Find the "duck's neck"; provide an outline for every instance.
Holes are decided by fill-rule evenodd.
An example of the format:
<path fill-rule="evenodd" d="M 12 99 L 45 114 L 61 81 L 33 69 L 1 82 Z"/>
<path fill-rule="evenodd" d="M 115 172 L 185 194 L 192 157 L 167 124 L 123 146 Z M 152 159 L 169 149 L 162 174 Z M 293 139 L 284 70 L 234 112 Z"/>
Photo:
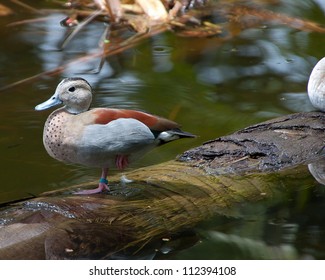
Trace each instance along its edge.
<path fill-rule="evenodd" d="M 66 105 L 67 106 L 63 107 L 65 111 L 69 112 L 68 113 L 76 115 L 81 113 L 86 111 L 88 111 L 80 108 L 77 108 L 73 107 L 73 108 Z"/>

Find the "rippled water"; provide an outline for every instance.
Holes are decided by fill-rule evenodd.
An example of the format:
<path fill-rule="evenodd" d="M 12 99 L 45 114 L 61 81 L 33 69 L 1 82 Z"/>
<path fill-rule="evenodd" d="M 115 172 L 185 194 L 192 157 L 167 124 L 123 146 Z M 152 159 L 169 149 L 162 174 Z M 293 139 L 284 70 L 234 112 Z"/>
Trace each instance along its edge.
<path fill-rule="evenodd" d="M 221 44 L 217 38 L 193 39 L 177 37 L 172 33 L 160 34 L 127 51 L 106 60 L 100 72 L 95 74 L 90 72 L 96 70 L 100 63 L 100 57 L 86 62 L 70 65 L 61 75 L 41 79 L 0 92 L 0 140 L 1 168 L 0 203 L 78 183 L 97 179 L 100 171 L 77 166 L 68 166 L 54 160 L 47 155 L 42 144 L 42 128 L 50 111 L 34 112 L 34 107 L 49 97 L 62 77 L 79 75 L 85 78 L 94 86 L 95 94 L 93 106 L 107 106 L 138 109 L 171 118 L 182 124 L 183 128 L 201 136 L 194 140 L 179 141 L 158 149 L 149 154 L 133 167 L 157 163 L 173 158 L 178 154 L 207 140 L 227 134 L 244 127 L 264 120 L 294 112 L 312 110 L 306 95 L 306 86 L 310 70 L 324 54 L 325 38 L 323 34 L 295 31 L 288 27 L 277 25 L 270 25 L 244 31 L 240 36 Z M 241 218 L 233 219 L 217 218 L 202 225 L 203 236 L 201 245 L 173 254 L 172 258 L 251 258 L 250 253 L 237 250 L 240 243 L 256 242 L 257 247 L 282 245 L 290 245 L 289 250 L 296 250 L 293 258 L 325 258 L 325 250 L 321 241 L 324 236 L 325 220 L 319 213 L 324 213 L 325 195 L 321 185 L 315 186 L 315 180 L 311 176 L 310 185 L 300 186 L 297 181 L 297 191 L 289 192 L 285 198 L 273 206 L 261 205 L 245 209 Z M 37 19 L 44 16 L 32 14 L 19 7 L 14 15 L 0 18 L 0 33 L 2 40 L 0 47 L 0 87 L 42 72 L 53 69 L 73 58 L 98 51 L 98 42 L 105 28 L 103 23 L 91 23 L 61 52 L 58 47 L 66 35 L 66 30 L 58 24 L 65 16 L 60 13 L 52 13 L 40 21 L 20 25 L 6 26 L 11 23 L 26 19 Z M 304 17 L 324 24 L 325 7 L 323 1 L 302 1 L 284 0 L 282 5 L 273 9 L 295 16 Z M 37 1 L 24 1 L 35 6 Z M 207 248 L 221 248 L 216 250 Z"/>

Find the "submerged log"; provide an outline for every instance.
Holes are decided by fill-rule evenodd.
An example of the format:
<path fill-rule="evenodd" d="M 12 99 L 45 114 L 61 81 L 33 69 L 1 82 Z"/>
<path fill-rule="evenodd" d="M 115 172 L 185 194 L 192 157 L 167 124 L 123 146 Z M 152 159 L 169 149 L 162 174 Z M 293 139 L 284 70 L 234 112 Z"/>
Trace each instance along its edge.
<path fill-rule="evenodd" d="M 90 259 L 141 258 L 153 255 L 158 251 L 179 232 L 191 229 L 200 222 L 216 215 L 238 216 L 239 205 L 274 199 L 287 191 L 289 180 L 310 180 L 306 165 L 295 169 L 289 168 L 302 164 L 311 163 L 322 156 L 323 140 L 325 136 L 324 127 L 325 114 L 316 112 L 294 114 L 252 126 L 228 136 L 222 137 L 204 144 L 181 155 L 178 160 L 134 170 L 126 173 L 130 183 L 121 182 L 118 176 L 112 177 L 111 192 L 87 196 L 73 195 L 79 188 L 92 187 L 96 182 L 89 183 L 42 194 L 35 198 L 2 207 L 0 214 L 0 259 Z"/>

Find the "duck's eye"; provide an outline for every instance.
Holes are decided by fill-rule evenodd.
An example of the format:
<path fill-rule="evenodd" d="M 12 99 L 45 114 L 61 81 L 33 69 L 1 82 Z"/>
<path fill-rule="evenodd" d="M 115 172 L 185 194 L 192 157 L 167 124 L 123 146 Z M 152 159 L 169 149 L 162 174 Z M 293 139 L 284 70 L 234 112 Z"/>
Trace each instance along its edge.
<path fill-rule="evenodd" d="M 74 92 L 76 88 L 73 86 L 69 88 L 68 91 L 70 92 Z"/>

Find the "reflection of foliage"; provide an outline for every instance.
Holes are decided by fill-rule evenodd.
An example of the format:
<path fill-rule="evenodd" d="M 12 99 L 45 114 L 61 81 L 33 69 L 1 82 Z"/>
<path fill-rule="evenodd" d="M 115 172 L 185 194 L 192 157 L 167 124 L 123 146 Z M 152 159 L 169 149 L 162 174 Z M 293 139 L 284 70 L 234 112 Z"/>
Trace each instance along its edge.
<path fill-rule="evenodd" d="M 230 234 L 226 234 L 216 231 L 202 231 L 200 233 L 204 241 L 191 248 L 191 249 L 180 254 L 186 258 L 186 255 L 190 253 L 196 256 L 196 258 L 201 259 L 208 257 L 210 259 L 217 259 L 224 258 L 224 253 L 229 258 L 244 259 L 273 260 L 298 259 L 300 256 L 293 245 L 284 243 L 276 246 L 271 246 L 261 241 Z M 292 240 L 295 236 L 295 232 L 291 232 Z M 204 256 L 200 255 L 204 252 Z M 207 240 L 210 242 L 203 242 Z"/>
<path fill-rule="evenodd" d="M 89 61 L 95 57 L 101 57 L 102 61 L 96 71 L 100 71 L 106 57 L 119 53 L 133 47 L 145 39 L 162 32 L 171 31 L 180 36 L 193 37 L 213 37 L 221 42 L 229 40 L 243 31 L 250 28 L 264 27 L 270 24 L 284 25 L 297 30 L 313 32 L 325 32 L 325 28 L 316 23 L 271 11 L 265 3 L 269 5 L 278 1 L 220 1 L 216 2 L 204 0 L 173 1 L 147 0 L 122 1 L 118 0 L 71 0 L 62 2 L 62 12 L 66 13 L 67 17 L 61 21 L 61 25 L 65 26 L 70 33 L 59 48 L 63 49 L 73 40 L 75 35 L 85 26 L 95 20 L 106 23 L 107 27 L 99 43 L 101 48 L 98 53 L 87 55 L 69 62 L 47 72 L 38 74 L 17 83 L 33 80 L 45 75 L 57 75 L 72 64 Z M 59 10 L 45 9 L 38 12 L 51 14 Z M 25 23 L 26 21 L 13 23 L 12 25 Z M 33 7 L 29 7 L 29 11 L 35 11 Z M 13 86 L 9 84 L 6 88 Z"/>

